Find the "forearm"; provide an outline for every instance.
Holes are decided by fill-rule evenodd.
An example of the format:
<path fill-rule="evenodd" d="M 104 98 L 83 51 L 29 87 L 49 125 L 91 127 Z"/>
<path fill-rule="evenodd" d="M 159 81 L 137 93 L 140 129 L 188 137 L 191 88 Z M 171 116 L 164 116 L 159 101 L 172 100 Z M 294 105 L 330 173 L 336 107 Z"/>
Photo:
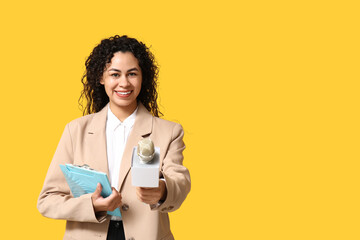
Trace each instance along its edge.
<path fill-rule="evenodd" d="M 164 158 L 161 171 L 161 174 L 165 181 L 166 187 L 166 198 L 162 204 L 152 208 L 153 209 L 158 209 L 164 212 L 173 211 L 179 208 L 185 199 L 190 190 L 191 186 L 190 174 L 187 168 L 183 164 L 183 153 L 185 146 L 183 140 L 183 131 L 181 125 L 176 125 L 173 130 L 172 136 L 172 140 L 170 144 L 166 155 Z"/>
<path fill-rule="evenodd" d="M 105 220 L 106 212 L 102 214 L 96 214 L 93 207 L 91 198 L 91 194 L 86 194 L 74 199 L 71 195 L 65 195 L 61 193 L 45 193 L 40 195 L 37 206 L 40 213 L 44 216 L 50 218 L 59 219 L 63 219 L 71 221 L 88 222 L 101 222 Z"/>

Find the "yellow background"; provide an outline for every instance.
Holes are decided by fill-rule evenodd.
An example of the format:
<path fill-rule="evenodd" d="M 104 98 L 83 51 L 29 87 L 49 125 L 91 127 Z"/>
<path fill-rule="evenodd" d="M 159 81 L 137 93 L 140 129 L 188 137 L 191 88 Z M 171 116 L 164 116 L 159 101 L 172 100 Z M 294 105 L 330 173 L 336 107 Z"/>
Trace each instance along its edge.
<path fill-rule="evenodd" d="M 172 230 L 177 239 L 359 239 L 359 145 L 360 141 L 359 116 L 359 9 L 358 1 L 188 1 L 23 1 L 0 2 L 1 37 L 0 41 L 1 97 L 1 225 L 2 239 L 62 239 L 65 222 L 42 217 L 35 207 L 46 172 L 66 123 L 82 115 L 76 104 L 82 87 L 80 82 L 86 57 L 101 39 L 117 34 L 126 34 L 150 45 L 160 65 L 160 103 L 164 118 L 181 123 L 185 130 L 186 151 L 184 164 L 191 170 L 192 190 L 181 208 L 170 215 Z"/>

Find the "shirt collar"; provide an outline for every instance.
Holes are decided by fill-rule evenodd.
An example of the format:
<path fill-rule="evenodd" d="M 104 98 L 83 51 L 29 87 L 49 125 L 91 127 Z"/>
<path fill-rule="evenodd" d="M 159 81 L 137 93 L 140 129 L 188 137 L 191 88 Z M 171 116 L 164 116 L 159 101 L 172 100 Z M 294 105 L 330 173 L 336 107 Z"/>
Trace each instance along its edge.
<path fill-rule="evenodd" d="M 132 127 L 134 124 L 138 108 L 138 106 L 133 113 L 122 122 L 117 118 L 111 110 L 110 107 L 110 105 L 108 105 L 107 122 L 107 128 L 114 130 L 121 124 L 122 124 L 127 128 L 132 128 Z"/>

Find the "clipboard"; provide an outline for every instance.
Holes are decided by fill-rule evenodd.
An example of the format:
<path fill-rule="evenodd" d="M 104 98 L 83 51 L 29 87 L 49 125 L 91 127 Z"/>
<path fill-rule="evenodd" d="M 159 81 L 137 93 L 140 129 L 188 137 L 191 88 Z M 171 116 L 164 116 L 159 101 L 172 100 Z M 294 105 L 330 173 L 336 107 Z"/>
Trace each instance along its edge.
<path fill-rule="evenodd" d="M 102 184 L 102 189 L 101 196 L 105 198 L 112 194 L 112 190 L 111 186 L 106 174 L 92 169 L 87 165 L 80 166 L 71 164 L 61 165 L 60 163 L 60 167 L 63 173 L 73 195 L 76 198 L 84 194 L 93 193 L 96 189 L 98 183 Z M 113 211 L 107 211 L 107 214 L 110 215 L 121 217 L 121 213 L 119 207 Z"/>

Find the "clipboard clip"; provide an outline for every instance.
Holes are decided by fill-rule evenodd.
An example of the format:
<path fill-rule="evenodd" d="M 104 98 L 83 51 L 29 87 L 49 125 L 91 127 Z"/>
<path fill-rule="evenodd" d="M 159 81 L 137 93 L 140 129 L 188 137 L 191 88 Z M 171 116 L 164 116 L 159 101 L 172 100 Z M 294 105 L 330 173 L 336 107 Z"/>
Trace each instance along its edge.
<path fill-rule="evenodd" d="M 74 166 L 85 169 L 90 170 L 95 170 L 91 168 L 90 167 L 90 166 L 86 164 L 82 165 L 72 165 Z"/>

